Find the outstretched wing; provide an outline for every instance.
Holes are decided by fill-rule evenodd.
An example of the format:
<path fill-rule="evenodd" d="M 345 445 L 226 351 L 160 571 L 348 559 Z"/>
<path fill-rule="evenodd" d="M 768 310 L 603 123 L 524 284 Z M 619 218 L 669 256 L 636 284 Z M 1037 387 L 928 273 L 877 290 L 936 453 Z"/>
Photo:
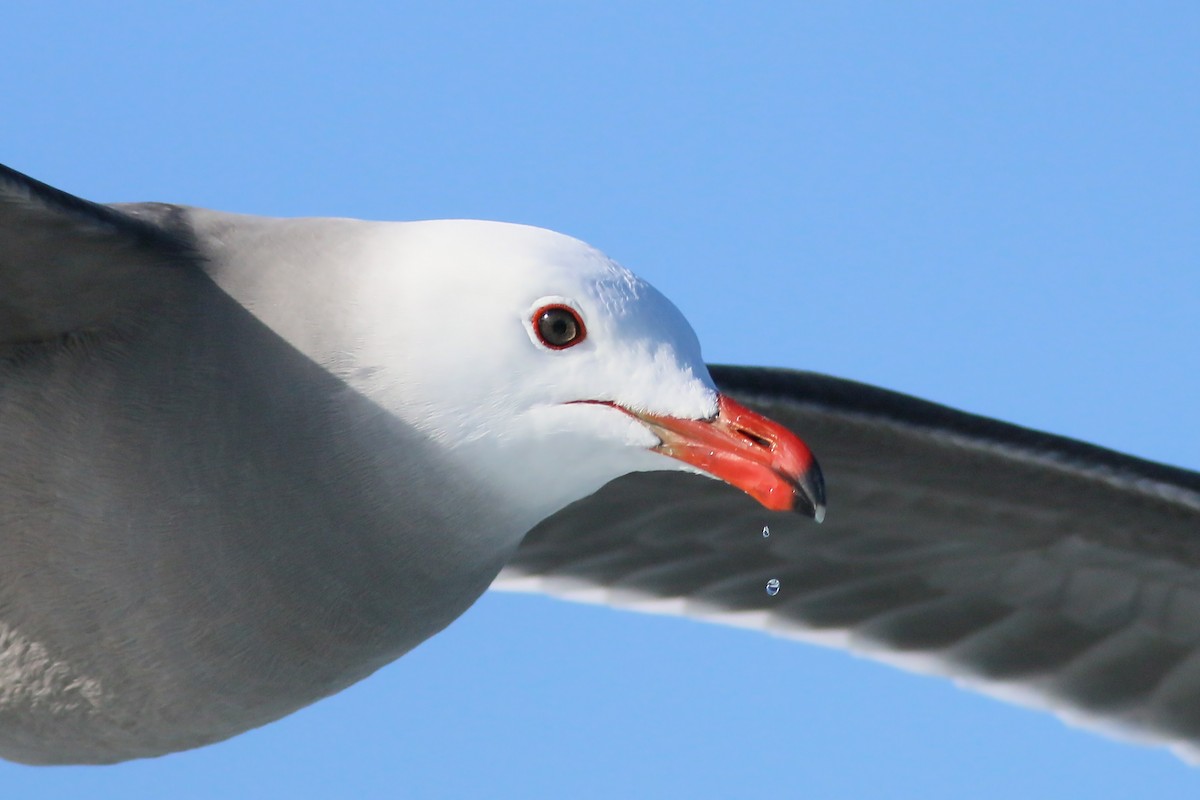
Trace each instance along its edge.
<path fill-rule="evenodd" d="M 130 207 L 122 210 L 85 201 L 0 165 L 0 356 L 22 344 L 53 340 L 71 332 L 83 332 L 115 325 L 169 290 L 173 270 L 194 258 L 186 238 L 164 222 L 175 207 L 151 205 Z"/>
<path fill-rule="evenodd" d="M 535 527 L 495 585 L 500 589 L 529 591 L 653 612 L 686 615 L 851 649 L 917 671 L 943 674 L 990 694 L 1051 710 L 1067 720 L 1121 736 L 1169 744 L 1186 757 L 1200 751 L 1200 475 L 961 412 L 862 384 L 814 374 L 755 368 L 713 367 L 713 376 L 725 392 L 798 432 L 812 447 L 823 467 L 828 487 L 828 517 L 822 526 L 797 516 L 771 514 L 726 485 L 674 472 L 627 475 Z M 780 581 L 777 596 L 764 591 L 771 578 Z"/>

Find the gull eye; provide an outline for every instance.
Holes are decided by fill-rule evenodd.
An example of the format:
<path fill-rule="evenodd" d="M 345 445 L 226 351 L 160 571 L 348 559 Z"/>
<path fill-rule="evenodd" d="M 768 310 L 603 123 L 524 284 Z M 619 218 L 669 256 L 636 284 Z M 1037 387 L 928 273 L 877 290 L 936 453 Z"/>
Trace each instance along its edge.
<path fill-rule="evenodd" d="M 584 340 L 586 336 L 586 330 L 582 320 L 574 309 L 564 305 L 548 305 L 540 308 L 533 315 L 533 327 L 541 343 L 549 348 L 557 350 L 568 348 Z"/>

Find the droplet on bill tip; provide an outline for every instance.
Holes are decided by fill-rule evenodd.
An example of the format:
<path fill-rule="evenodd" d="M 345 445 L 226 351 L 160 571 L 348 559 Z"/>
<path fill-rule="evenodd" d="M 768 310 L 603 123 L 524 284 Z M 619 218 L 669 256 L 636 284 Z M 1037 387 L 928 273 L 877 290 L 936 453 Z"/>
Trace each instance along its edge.
<path fill-rule="evenodd" d="M 770 536 L 769 526 L 764 525 L 762 532 L 762 538 L 766 538 Z"/>
<path fill-rule="evenodd" d="M 767 582 L 765 589 L 766 593 L 770 596 L 776 596 L 780 590 L 780 580 L 773 578 Z"/>

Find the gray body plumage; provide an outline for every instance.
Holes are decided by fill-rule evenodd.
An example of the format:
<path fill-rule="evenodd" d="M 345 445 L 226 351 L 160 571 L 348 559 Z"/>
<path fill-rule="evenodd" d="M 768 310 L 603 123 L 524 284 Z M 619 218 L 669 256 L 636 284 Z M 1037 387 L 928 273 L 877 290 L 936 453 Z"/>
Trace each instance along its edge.
<path fill-rule="evenodd" d="M 168 226 L 162 231 L 121 230 L 85 213 L 73 218 L 17 196 L 13 186 L 0 218 L 26 216 L 7 231 L 0 281 L 11 307 L 0 306 L 0 339 L 11 343 L 0 368 L 0 756 L 33 763 L 106 762 L 198 746 L 268 722 L 360 679 L 447 625 L 484 591 L 503 563 L 503 555 L 474 545 L 468 520 L 482 518 L 516 528 L 486 491 L 463 486 L 458 473 L 426 439 L 372 404 L 245 309 L 265 276 L 238 274 L 255 262 L 222 260 L 219 248 L 196 241 L 191 212 L 171 207 L 125 208 Z M 63 289 L 63 311 L 52 323 L 11 313 L 20 296 L 51 296 Z M 70 305 L 73 270 L 109 269 L 113 286 L 94 286 L 85 304 Z M 313 247 L 274 233 L 271 222 L 233 217 L 256 238 Z M 279 261 L 277 280 L 321 260 Z M 321 280 L 310 274 L 292 276 L 299 284 Z M 205 220 L 218 227 L 225 216 L 208 213 Z M 243 301 L 228 293 L 248 284 Z"/>

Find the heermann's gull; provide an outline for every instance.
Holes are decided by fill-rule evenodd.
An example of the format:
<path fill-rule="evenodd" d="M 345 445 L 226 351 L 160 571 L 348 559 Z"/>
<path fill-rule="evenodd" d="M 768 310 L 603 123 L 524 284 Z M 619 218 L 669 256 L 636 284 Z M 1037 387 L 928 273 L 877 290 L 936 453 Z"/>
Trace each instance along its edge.
<path fill-rule="evenodd" d="M 370 223 L 347 220 L 273 220 L 156 204 L 96 206 L 6 170 L 0 173 L 0 718 L 0 756 L 33 763 L 106 762 L 197 746 L 272 720 L 360 679 L 450 623 L 505 569 L 496 585 L 724 621 L 857 648 L 913 668 L 940 672 L 1092 724 L 1186 748 L 1200 736 L 1200 668 L 1192 654 L 1200 617 L 1200 476 L 837 379 L 787 371 L 729 367 L 706 369 L 687 321 L 650 286 L 577 240 L 533 228 L 482 222 Z M 835 508 L 823 527 L 798 515 L 771 515 L 772 537 L 750 536 L 771 508 L 823 513 L 822 479 L 806 448 L 788 428 L 812 443 L 824 466 Z M 770 577 L 788 587 L 778 598 L 763 592 Z M 702 470 L 742 489 L 685 474 Z"/>

